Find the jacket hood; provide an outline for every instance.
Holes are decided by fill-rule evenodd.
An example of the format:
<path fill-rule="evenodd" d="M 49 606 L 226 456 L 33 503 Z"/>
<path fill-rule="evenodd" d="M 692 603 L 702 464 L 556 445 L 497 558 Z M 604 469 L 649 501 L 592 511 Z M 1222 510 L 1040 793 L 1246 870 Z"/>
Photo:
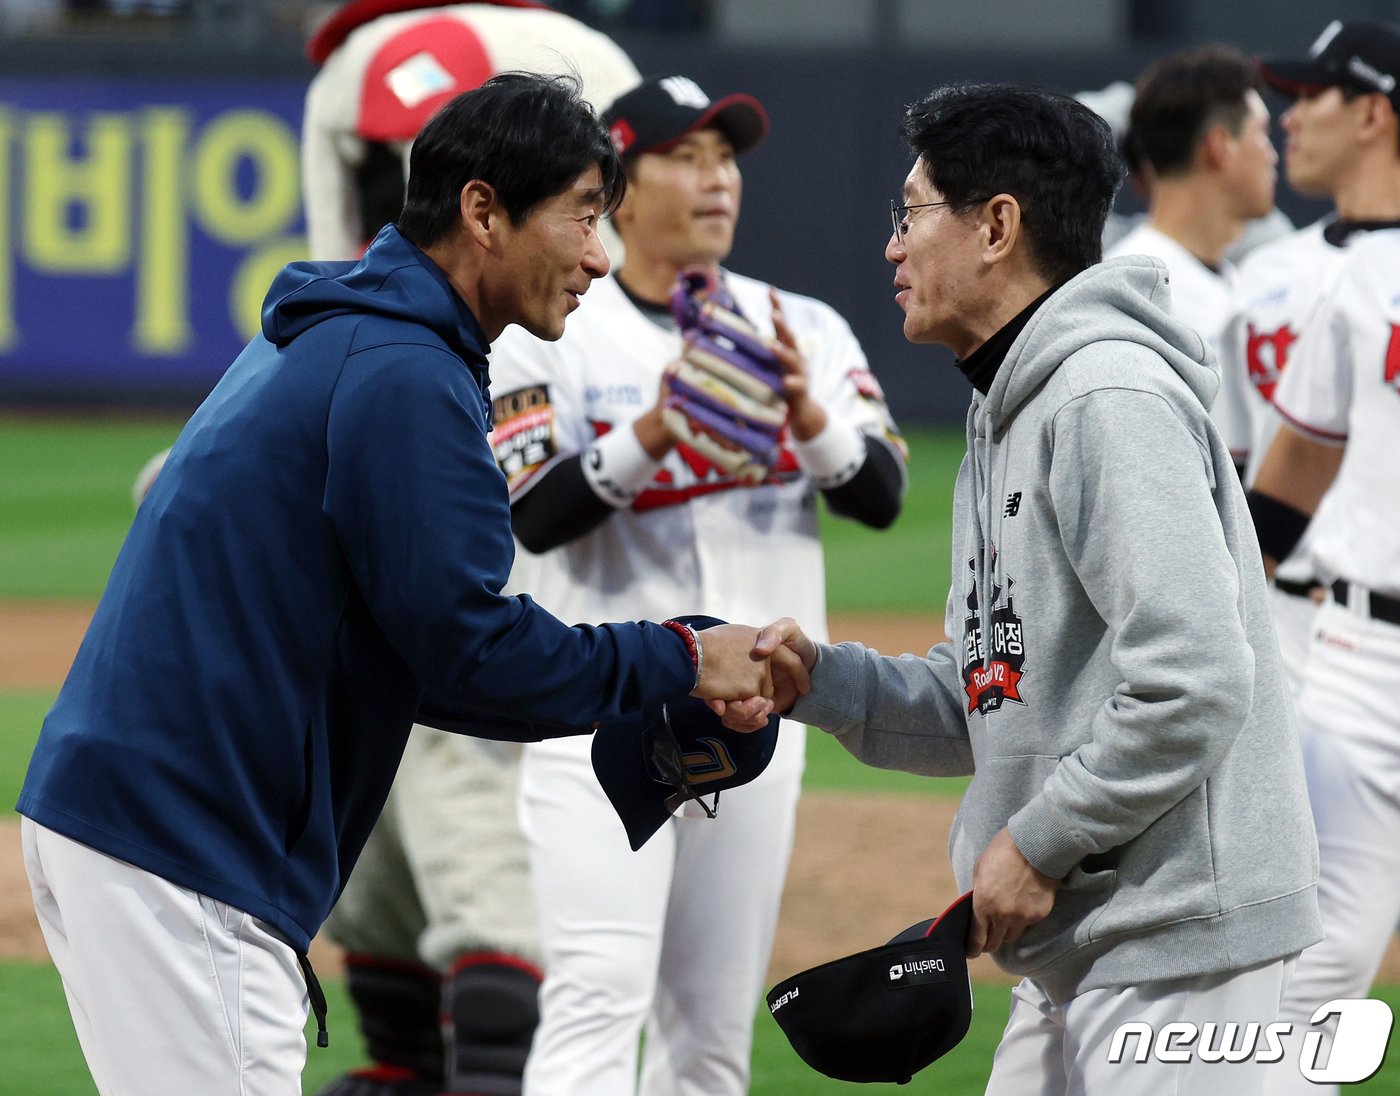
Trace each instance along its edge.
<path fill-rule="evenodd" d="M 1212 350 L 1193 327 L 1171 316 L 1168 270 L 1158 258 L 1132 254 L 1096 264 L 1067 282 L 1035 313 L 1010 350 L 982 404 L 994 430 L 998 428 L 1075 352 L 1094 342 L 1123 341 L 1145 345 L 1166 361 L 1207 409 L 1214 402 L 1220 383 L 1219 365 Z"/>
<path fill-rule="evenodd" d="M 429 328 L 474 368 L 484 372 L 488 344 L 478 320 L 438 266 L 391 225 L 384 226 L 358 262 L 298 262 L 287 265 L 273 281 L 262 309 L 262 332 L 269 341 L 281 348 L 314 326 L 334 317 L 354 314 L 404 320 Z"/>

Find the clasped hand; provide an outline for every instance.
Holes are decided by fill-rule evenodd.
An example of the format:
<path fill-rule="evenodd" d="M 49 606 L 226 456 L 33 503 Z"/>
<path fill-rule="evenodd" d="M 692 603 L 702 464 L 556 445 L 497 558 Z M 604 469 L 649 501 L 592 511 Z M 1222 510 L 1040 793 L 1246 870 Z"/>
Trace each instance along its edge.
<path fill-rule="evenodd" d="M 705 699 L 731 730 L 749 732 L 763 728 L 773 712 L 786 712 L 810 687 L 810 671 L 816 660 L 816 647 L 792 618 L 783 618 L 761 629 L 733 624 L 716 626 L 699 633 L 704 654 L 704 665 L 699 683 L 691 695 Z"/>

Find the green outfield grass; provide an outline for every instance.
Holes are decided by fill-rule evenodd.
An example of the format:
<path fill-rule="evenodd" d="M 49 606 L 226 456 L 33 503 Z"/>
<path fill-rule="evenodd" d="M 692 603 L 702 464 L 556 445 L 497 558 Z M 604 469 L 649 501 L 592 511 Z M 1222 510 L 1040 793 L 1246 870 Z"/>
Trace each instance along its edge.
<path fill-rule="evenodd" d="M 0 804 L 7 810 L 13 807 L 19 792 L 26 766 L 36 740 L 41 721 L 54 699 L 54 690 L 0 690 Z"/>
<path fill-rule="evenodd" d="M 834 738 L 822 731 L 810 729 L 803 784 L 804 790 L 888 794 L 904 794 L 960 796 L 969 778 L 930 778 L 907 773 L 876 769 L 858 762 L 838 744 Z"/>
<path fill-rule="evenodd" d="M 183 423 L 183 418 L 65 418 L 0 414 L 0 599 L 95 599 L 101 591 L 132 516 L 130 489 L 136 475 L 149 457 L 172 443 Z M 961 429 L 911 431 L 910 486 L 903 513 L 892 531 L 876 532 L 849 521 L 822 519 L 828 558 L 829 601 L 833 611 L 940 612 L 947 591 L 951 492 L 963 445 Z"/>
<path fill-rule="evenodd" d="M 9 1024 L 0 1047 L 1 1091 L 29 1096 L 95 1096 L 96 1090 L 83 1063 L 56 972 L 49 966 L 8 964 L 0 967 L 0 1016 L 17 1018 L 17 1025 Z M 958 1096 L 982 1092 L 994 1049 L 1008 1013 L 1009 997 L 1006 988 L 977 986 L 973 1024 L 967 1038 L 949 1054 L 898 1091 L 913 1096 Z M 755 1016 L 752 1094 L 756 1096 L 832 1096 L 861 1090 L 817 1075 L 797 1057 L 764 1007 Z M 316 1049 L 314 1025 L 308 1025 L 308 1058 L 302 1088 L 308 1096 L 321 1085 L 364 1061 L 362 1047 L 342 982 L 327 980 L 325 984 L 329 1010 L 330 1047 Z"/>
<path fill-rule="evenodd" d="M 935 1065 L 898 1090 L 901 1096 L 956 1096 L 983 1092 L 993 1053 L 1009 1012 L 1009 991 L 1004 987 L 976 986 L 973 1024 L 966 1039 Z M 836 1096 L 861 1091 L 882 1092 L 835 1081 L 816 1073 L 797 1056 L 764 1006 L 760 1006 L 755 1017 L 751 1096 Z M 356 1062 L 360 1044 L 358 1037 L 342 1039 L 338 1025 L 332 1033 L 332 1046 L 321 1051 L 314 1048 L 315 1024 L 308 1024 L 308 1062 L 303 1081 L 303 1092 L 309 1096 L 319 1085 L 334 1078 Z M 327 988 L 328 1002 L 335 1014 L 344 1017 L 350 1013 L 341 984 Z M 345 1044 L 354 1042 L 354 1052 Z"/>
<path fill-rule="evenodd" d="M 184 420 L 175 418 L 70 418 L 0 415 L 0 599 L 52 599 L 93 600 L 100 594 L 132 516 L 131 486 L 148 457 L 171 444 Z"/>
<path fill-rule="evenodd" d="M 96 1090 L 83 1064 L 56 972 L 49 966 L 8 964 L 0 967 L 0 1016 L 9 1017 L 0 1051 L 4 1080 L 0 1090 L 28 1096 L 94 1096 Z M 953 1050 L 896 1091 L 910 1096 L 974 1096 L 982 1092 L 1009 1009 L 1009 990 L 1002 986 L 976 985 L 973 1022 L 967 1037 Z M 767 1011 L 761 1006 L 755 1016 L 751 1096 L 836 1096 L 865 1091 L 892 1091 L 896 1089 L 867 1089 L 821 1077 L 798 1058 Z M 314 1046 L 314 1025 L 308 1025 L 308 1058 L 302 1090 L 308 1096 L 327 1081 L 363 1062 L 362 1044 L 354 1025 L 342 982 L 326 980 L 331 1046 L 322 1050 Z M 1400 1066 L 1392 1059 L 1369 1082 L 1344 1088 L 1361 1096 L 1400 1096 Z M 1375 995 L 1400 1012 L 1400 987 L 1381 987 Z"/>
<path fill-rule="evenodd" d="M 130 485 L 146 459 L 172 442 L 183 421 L 172 417 L 139 419 L 30 417 L 0 414 L 0 599 L 93 601 L 100 593 L 131 517 Z M 911 431 L 910 491 L 896 528 L 883 534 L 823 516 L 830 605 L 836 612 L 941 613 L 949 576 L 950 500 L 963 445 L 961 429 Z M 55 970 L 44 964 L 0 963 L 0 1091 L 35 1096 L 90 1096 L 95 1090 L 83 1064 Z M 912 1095 L 966 1096 L 981 1093 L 1009 1006 L 1005 987 L 979 985 L 972 1031 L 960 1046 L 900 1091 Z M 811 732 L 805 785 L 808 789 L 895 794 L 958 795 L 966 781 L 933 781 L 858 765 L 827 735 Z M 825 1096 L 861 1090 L 820 1077 L 798 1059 L 764 1008 L 756 1016 L 752 1094 L 756 1096 Z M 53 699 L 53 690 L 0 690 L 0 803 L 13 804 L 41 718 Z M 325 1051 L 311 1047 L 305 1078 L 306 1093 L 360 1061 L 362 1050 L 342 983 L 327 979 L 333 1045 Z M 1391 1061 L 1373 1081 L 1347 1089 L 1368 1096 L 1400 1096 L 1400 1066 Z M 1400 987 L 1381 987 L 1375 994 L 1400 1010 Z"/>
<path fill-rule="evenodd" d="M 184 417 L 70 419 L 0 414 L 0 600 L 96 600 L 132 517 L 130 487 L 138 471 L 151 455 L 173 442 Z M 948 575 L 949 503 L 962 443 L 960 430 L 911 432 L 910 488 L 903 514 L 894 530 L 880 534 L 849 522 L 822 518 L 828 553 L 829 601 L 837 611 L 927 612 L 941 610 Z M 51 967 L 0 963 L 0 1090 L 35 1096 L 84 1096 L 95 1091 L 81 1059 L 56 974 Z M 859 792 L 959 794 L 963 781 L 928 781 L 858 765 L 827 736 L 812 732 L 806 787 Z M 0 690 L 0 803 L 13 804 L 43 715 L 52 702 L 53 690 Z M 979 989 L 979 1012 L 972 1036 L 939 1067 L 938 1084 L 920 1079 L 905 1092 L 977 1092 L 1007 1008 L 1004 989 Z M 760 1012 L 755 1031 L 754 1094 L 828 1093 L 848 1089 L 813 1073 L 798 1060 L 765 1010 Z M 361 1060 L 361 1049 L 341 983 L 327 980 L 332 1012 L 333 1047 L 310 1051 L 306 1076 L 307 1092 Z"/>
<path fill-rule="evenodd" d="M 949 584 L 952 497 L 958 466 L 965 449 L 962 427 L 911 431 L 907 436 L 910 448 L 909 485 L 902 513 L 890 531 L 874 531 L 853 522 L 823 516 L 822 531 L 827 560 L 829 610 L 836 612 L 934 613 L 941 619 Z"/>

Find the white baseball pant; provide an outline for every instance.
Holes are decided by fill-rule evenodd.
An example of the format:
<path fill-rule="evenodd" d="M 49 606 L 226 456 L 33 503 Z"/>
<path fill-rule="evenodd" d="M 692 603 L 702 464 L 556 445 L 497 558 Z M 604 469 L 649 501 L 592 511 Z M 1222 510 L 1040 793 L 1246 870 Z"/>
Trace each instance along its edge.
<path fill-rule="evenodd" d="M 322 929 L 349 952 L 422 963 L 443 973 L 463 954 L 482 950 L 508 952 L 538 964 L 539 950 L 533 918 L 521 915 L 532 905 L 527 848 L 519 827 L 516 806 L 521 745 L 483 740 L 416 725 L 410 735 L 385 807 L 344 889 Z"/>
<path fill-rule="evenodd" d="M 1263 1096 L 1267 1074 L 1276 1067 L 1245 1063 L 1208 1063 L 1192 1052 L 1186 1062 L 1163 1062 L 1150 1055 L 1140 1063 L 1133 1056 L 1137 1039 L 1128 1042 L 1129 1052 L 1118 1062 L 1109 1061 L 1115 1034 L 1123 1023 L 1145 1023 L 1156 1033 L 1171 1023 L 1259 1023 L 1261 1027 L 1275 1020 L 1293 961 L 1289 958 L 1222 974 L 1088 990 L 1064 1001 L 1054 1001 L 1038 983 L 1026 978 L 1013 989 L 1010 1018 L 995 1056 L 985 1096 Z"/>
<path fill-rule="evenodd" d="M 1317 612 L 1303 688 L 1297 707 L 1310 799 L 1317 829 L 1320 858 L 1319 907 L 1326 938 L 1303 952 L 1284 1001 L 1282 1019 L 1306 1026 L 1317 1008 L 1331 1000 L 1366 997 L 1400 915 L 1400 626 L 1369 619 L 1358 603 L 1345 608 L 1329 598 Z M 1310 1083 L 1297 1068 L 1280 1072 L 1270 1096 L 1336 1096 L 1338 1086 Z"/>
<path fill-rule="evenodd" d="M 1310 598 L 1283 592 L 1270 587 L 1270 606 L 1286 677 L 1295 700 L 1301 690 L 1314 621 L 1318 607 Z"/>
<path fill-rule="evenodd" d="M 303 1029 L 308 1013 L 308 995 L 294 950 L 261 920 L 62 836 L 25 818 L 21 827 L 24 860 L 43 936 L 61 977 L 83 1054 L 101 1096 L 299 1096 L 307 1050 Z"/>
<path fill-rule="evenodd" d="M 527 745 L 522 771 L 521 820 L 530 850 L 547 976 L 541 989 L 541 1020 L 525 1071 L 524 1096 L 741 1096 L 748 1091 L 754 1013 L 760 1000 L 792 844 L 805 743 L 805 726 L 783 721 L 776 755 L 766 771 L 749 785 L 723 792 L 717 819 L 683 817 L 666 822 L 639 852 L 631 852 L 621 824 L 593 775 L 587 739 Z M 645 1024 L 645 1049 L 638 1081 L 638 1040 Z"/>

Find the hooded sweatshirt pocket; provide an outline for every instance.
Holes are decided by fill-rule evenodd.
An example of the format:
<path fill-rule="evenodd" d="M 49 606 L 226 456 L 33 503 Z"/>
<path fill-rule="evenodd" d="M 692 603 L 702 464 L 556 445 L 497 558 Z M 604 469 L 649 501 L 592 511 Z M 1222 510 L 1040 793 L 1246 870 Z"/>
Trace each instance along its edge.
<path fill-rule="evenodd" d="M 999 962 L 1013 973 L 1027 973 L 1053 961 L 1060 955 L 1118 934 L 1144 931 L 1173 922 L 1217 915 L 1219 911 L 1204 787 L 1184 799 L 1135 838 L 1118 847 L 1085 857 L 1063 879 L 1049 917 L 1026 930 L 1016 946 L 1014 957 L 998 955 Z M 980 799 L 974 812 L 966 799 L 960 815 L 959 853 L 967 860 L 965 877 L 970 879 L 972 863 L 1014 812 L 1036 795 L 1062 758 L 1042 755 L 1019 754 L 984 758 L 977 779 L 985 790 L 997 788 L 996 800 Z"/>

